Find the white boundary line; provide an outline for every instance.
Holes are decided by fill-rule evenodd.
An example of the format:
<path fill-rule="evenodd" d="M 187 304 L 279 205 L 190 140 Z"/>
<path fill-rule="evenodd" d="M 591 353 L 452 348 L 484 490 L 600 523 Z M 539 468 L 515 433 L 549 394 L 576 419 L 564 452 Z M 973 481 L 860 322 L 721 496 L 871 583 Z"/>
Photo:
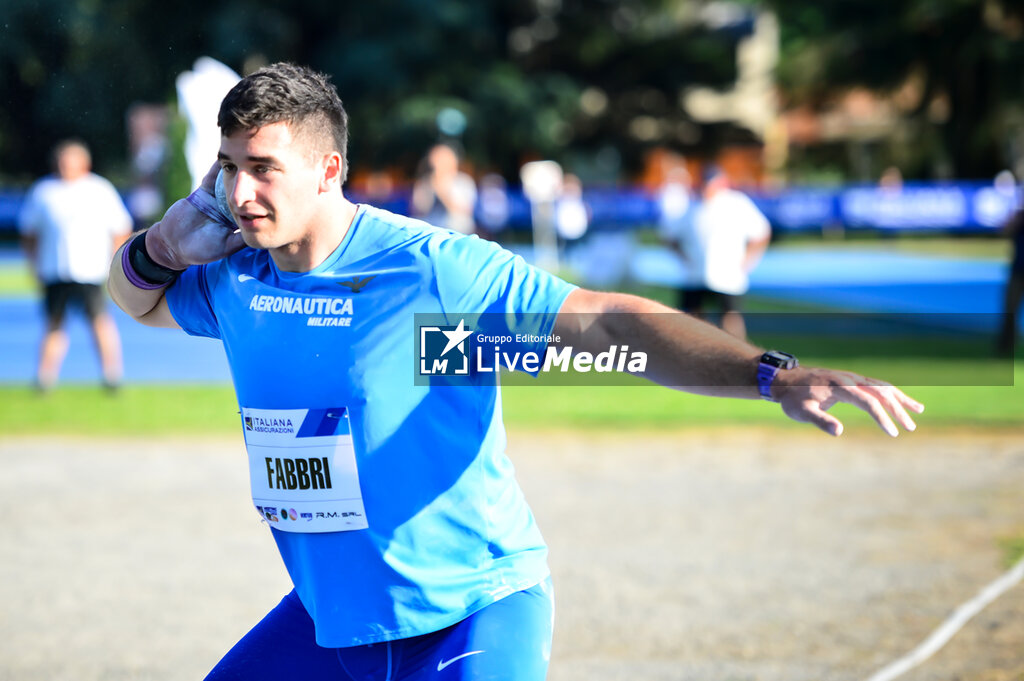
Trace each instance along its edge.
<path fill-rule="evenodd" d="M 867 681 L 891 681 L 923 662 L 944 646 L 967 622 L 993 601 L 1024 579 L 1024 557 L 1013 568 L 980 591 L 974 598 L 960 606 L 920 645 L 912 651 L 872 675 Z"/>

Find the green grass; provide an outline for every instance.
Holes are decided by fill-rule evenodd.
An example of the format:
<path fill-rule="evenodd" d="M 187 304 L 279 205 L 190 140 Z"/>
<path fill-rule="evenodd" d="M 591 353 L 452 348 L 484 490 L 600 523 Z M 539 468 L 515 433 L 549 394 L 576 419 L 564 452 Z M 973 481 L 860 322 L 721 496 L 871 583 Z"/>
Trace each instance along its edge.
<path fill-rule="evenodd" d="M 4 436 L 21 435 L 108 436 L 115 435 L 234 435 L 239 429 L 237 406 L 231 386 L 129 385 L 113 396 L 96 387 L 64 385 L 43 396 L 26 387 L 0 386 L 0 431 Z M 736 400 L 708 398 L 646 385 L 622 386 L 548 386 L 527 384 L 503 388 L 504 416 L 509 428 L 540 429 L 577 428 L 591 430 L 668 430 L 710 426 L 723 427 L 756 425 L 786 428 L 807 428 L 786 419 L 777 406 L 758 400 Z M 1018 363 L 1014 386 L 920 386 L 907 391 L 928 406 L 925 413 L 916 419 L 924 430 L 939 430 L 946 427 L 1021 427 L 1024 423 L 1024 368 Z M 849 405 L 838 405 L 833 412 L 848 425 L 848 431 L 874 429 L 868 417 Z"/>
<path fill-rule="evenodd" d="M 774 250 L 820 249 L 849 250 L 875 250 L 968 259 L 995 260 L 1008 261 L 1011 250 L 1010 240 L 1000 234 L 951 236 L 924 232 L 895 235 L 868 231 L 849 230 L 844 233 L 830 233 L 824 236 L 820 233 L 780 233 L 770 248 Z M 647 246 L 659 245 L 663 241 L 654 227 L 634 230 L 637 243 Z"/>
<path fill-rule="evenodd" d="M 1007 364 L 987 359 L 988 345 L 961 352 L 955 341 L 929 348 L 928 357 L 921 357 L 920 345 L 912 341 L 903 348 L 890 337 L 882 348 L 871 351 L 870 342 L 860 339 L 822 342 L 797 334 L 786 337 L 754 337 L 755 342 L 795 352 L 805 364 L 831 366 L 858 371 L 906 386 L 943 381 L 954 387 L 927 385 L 908 388 L 908 392 L 925 403 L 928 411 L 918 420 L 923 427 L 936 428 L 947 426 L 1018 427 L 1024 425 L 1024 374 L 1019 361 L 1014 374 Z M 43 397 L 26 388 L 0 386 L 0 435 L 50 435 L 233 434 L 238 427 L 237 406 L 230 386 L 128 385 L 115 397 L 88 386 L 63 386 Z M 775 406 L 760 401 L 710 399 L 653 387 L 541 386 L 529 379 L 504 388 L 505 421 L 513 428 L 664 429 L 755 424 L 792 427 Z M 876 246 L 975 256 L 992 255 L 1005 246 L 1000 240 L 922 239 L 879 240 Z M 35 295 L 35 285 L 24 262 L 0 265 L 0 296 Z M 870 427 L 869 418 L 842 404 L 835 411 L 852 427 Z M 749 307 L 751 313 L 759 310 L 810 311 L 798 305 L 783 309 L 771 302 L 754 300 Z M 670 302 L 668 289 L 650 288 L 636 292 Z M 844 246 L 873 246 L 873 242 L 850 240 Z M 785 247 L 802 247 L 805 243 L 798 241 Z"/>
<path fill-rule="evenodd" d="M 38 286 L 26 263 L 22 262 L 0 265 L 0 297 L 20 297 L 38 295 Z"/>
<path fill-rule="evenodd" d="M 1024 527 L 1018 533 L 1001 538 L 998 542 L 1004 554 L 1004 565 L 1009 568 L 1015 565 L 1022 559 L 1024 559 Z"/>
<path fill-rule="evenodd" d="M 0 432 L 5 435 L 130 436 L 153 434 L 213 435 L 236 433 L 239 427 L 238 409 L 231 386 L 192 386 L 160 385 L 126 386 L 113 396 L 99 387 L 71 385 L 61 386 L 46 394 L 39 394 L 27 387 L 0 386 Z"/>
<path fill-rule="evenodd" d="M 998 236 L 969 236 L 954 238 L 924 234 L 910 234 L 887 238 L 881 238 L 875 234 L 862 234 L 849 233 L 842 239 L 830 238 L 824 239 L 816 235 L 800 235 L 788 236 L 772 245 L 772 249 L 817 249 L 824 248 L 842 250 L 874 250 L 922 255 L 928 255 L 967 259 L 1009 261 L 1011 246 L 1008 239 Z"/>
<path fill-rule="evenodd" d="M 807 427 L 789 421 L 775 405 L 759 400 L 714 399 L 645 385 L 628 387 L 548 386 L 506 386 L 503 391 L 504 415 L 508 425 L 537 428 L 636 429 L 668 429 L 708 426 L 737 426 L 756 425 L 786 427 Z M 1024 427 L 1024 370 L 1017 368 L 1014 386 L 919 386 L 907 388 L 908 394 L 926 405 L 925 413 L 914 418 L 922 429 L 938 429 L 946 427 Z M 849 405 L 837 405 L 833 411 L 850 429 L 873 428 L 870 417 Z"/>

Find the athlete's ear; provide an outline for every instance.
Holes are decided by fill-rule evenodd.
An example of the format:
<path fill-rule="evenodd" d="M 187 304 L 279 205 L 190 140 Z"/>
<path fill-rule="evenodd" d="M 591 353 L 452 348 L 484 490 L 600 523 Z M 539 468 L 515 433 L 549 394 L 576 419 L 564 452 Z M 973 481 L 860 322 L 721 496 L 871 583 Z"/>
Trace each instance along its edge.
<path fill-rule="evenodd" d="M 340 154 L 336 152 L 332 152 L 323 157 L 323 161 L 320 188 L 320 192 L 336 192 L 340 190 L 343 167 L 343 161 Z"/>

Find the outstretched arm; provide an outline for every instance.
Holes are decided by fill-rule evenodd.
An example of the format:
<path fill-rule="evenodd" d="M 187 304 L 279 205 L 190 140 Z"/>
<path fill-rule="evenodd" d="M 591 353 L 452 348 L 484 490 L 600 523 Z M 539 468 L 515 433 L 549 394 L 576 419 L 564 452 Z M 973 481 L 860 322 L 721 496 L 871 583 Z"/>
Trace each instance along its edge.
<path fill-rule="evenodd" d="M 134 245 L 138 249 L 143 243 L 147 259 L 158 266 L 173 271 L 182 271 L 191 265 L 213 262 L 239 250 L 245 245 L 238 232 L 207 216 L 185 198 L 172 204 L 160 222 L 123 245 L 114 256 L 108 282 L 110 294 L 115 303 L 135 319 L 147 325 L 176 328 L 177 324 L 170 313 L 164 294 L 171 281 L 159 286 L 149 283 L 135 271 L 126 272 L 125 265 L 134 241 L 145 240 Z M 206 176 L 198 192 L 206 192 L 206 202 L 212 204 L 219 165 L 215 165 Z"/>
<path fill-rule="evenodd" d="M 762 350 L 699 320 L 647 299 L 622 294 L 597 292 L 578 289 L 567 298 L 556 320 L 554 333 L 560 337 L 560 344 L 595 353 L 605 351 L 612 345 L 643 343 L 648 355 L 646 378 L 668 387 L 705 395 L 753 399 L 759 397 L 756 378 Z M 780 403 L 785 414 L 797 421 L 810 423 L 833 435 L 842 434 L 842 423 L 826 411 L 838 402 L 850 403 L 869 413 L 883 430 L 893 436 L 898 434 L 896 423 L 910 431 L 916 427 L 907 410 L 920 413 L 924 407 L 892 385 L 852 373 L 818 368 L 799 367 L 780 371 L 771 386 L 771 397 Z"/>

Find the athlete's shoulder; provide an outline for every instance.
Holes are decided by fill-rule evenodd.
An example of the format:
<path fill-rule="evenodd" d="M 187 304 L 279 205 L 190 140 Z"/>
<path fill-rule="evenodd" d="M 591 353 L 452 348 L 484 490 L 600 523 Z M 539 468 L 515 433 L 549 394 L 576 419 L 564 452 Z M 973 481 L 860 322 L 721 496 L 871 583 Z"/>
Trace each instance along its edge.
<path fill-rule="evenodd" d="M 363 205 L 358 221 L 359 239 L 362 248 L 373 251 L 402 251 L 411 252 L 433 259 L 448 253 L 490 252 L 496 249 L 501 250 L 497 244 L 482 239 L 475 235 L 468 235 L 433 225 L 422 220 L 394 213 L 379 208 Z"/>
<path fill-rule="evenodd" d="M 373 206 L 362 204 L 360 208 L 358 228 L 365 234 L 383 241 L 408 241 L 444 238 L 453 233 L 419 219 L 395 213 Z"/>

